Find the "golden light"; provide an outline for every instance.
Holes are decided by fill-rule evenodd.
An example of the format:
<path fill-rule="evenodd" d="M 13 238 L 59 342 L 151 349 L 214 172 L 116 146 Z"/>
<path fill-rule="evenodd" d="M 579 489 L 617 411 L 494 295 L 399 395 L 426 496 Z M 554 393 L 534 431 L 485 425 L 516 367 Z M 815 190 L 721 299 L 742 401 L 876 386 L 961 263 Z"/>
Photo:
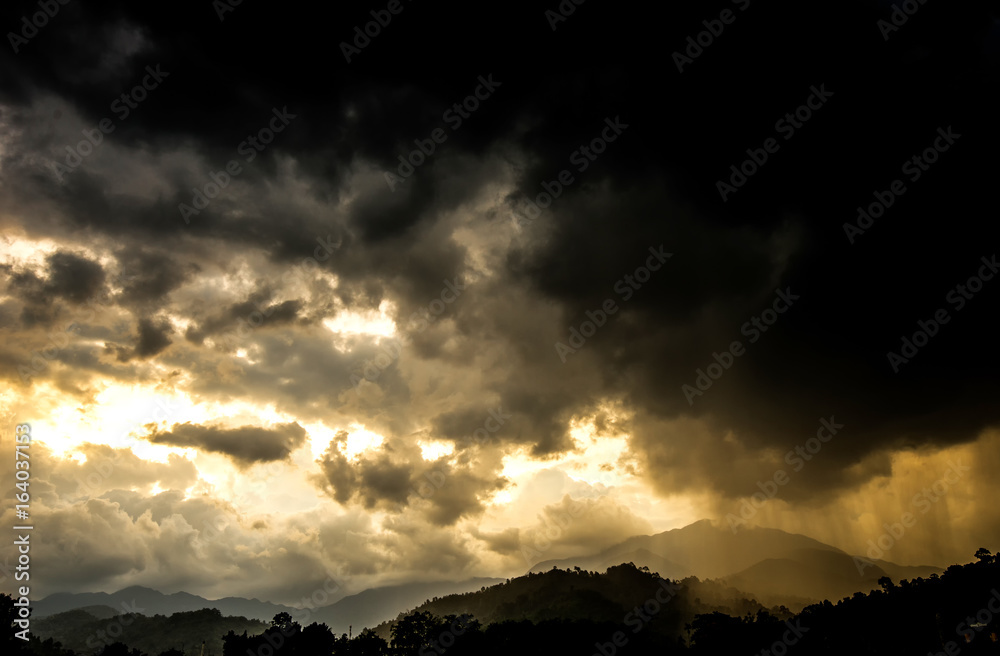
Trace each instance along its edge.
<path fill-rule="evenodd" d="M 454 452 L 455 448 L 453 443 L 441 441 L 432 441 L 430 442 L 418 442 L 422 457 L 426 461 L 433 461 L 445 456 L 450 455 Z"/>
<path fill-rule="evenodd" d="M 34 263 L 34 268 L 40 267 L 46 256 L 55 252 L 61 248 L 60 244 L 50 239 L 28 240 L 22 233 L 15 235 L 6 234 L 0 237 L 0 259 L 6 264 L 13 264 L 19 266 L 27 266 Z"/>
<path fill-rule="evenodd" d="M 385 438 L 378 434 L 368 430 L 363 425 L 354 423 L 350 425 L 348 430 L 349 434 L 343 451 L 347 458 L 353 460 L 367 450 L 376 448 L 382 444 Z"/>
<path fill-rule="evenodd" d="M 493 495 L 485 504 L 489 506 L 503 506 L 513 501 L 513 496 L 511 492 L 507 490 L 501 490 Z"/>
<path fill-rule="evenodd" d="M 377 311 L 371 310 L 364 311 L 350 310 L 346 308 L 338 308 L 336 316 L 332 318 L 323 320 L 323 324 L 326 328 L 339 337 L 345 335 L 372 335 L 384 337 L 389 337 L 395 334 L 396 326 L 391 316 L 393 305 L 383 299 Z"/>

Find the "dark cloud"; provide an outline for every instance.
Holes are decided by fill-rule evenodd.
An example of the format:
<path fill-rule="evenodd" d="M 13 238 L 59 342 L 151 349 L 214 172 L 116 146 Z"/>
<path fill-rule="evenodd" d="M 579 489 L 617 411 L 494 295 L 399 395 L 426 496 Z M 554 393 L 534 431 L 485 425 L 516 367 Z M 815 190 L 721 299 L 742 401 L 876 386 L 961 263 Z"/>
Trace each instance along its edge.
<path fill-rule="evenodd" d="M 81 303 L 94 297 L 101 289 L 105 280 L 105 273 L 100 264 L 72 253 L 56 252 L 47 257 L 48 279 L 42 289 L 44 294 L 62 298 L 75 303 Z"/>
<path fill-rule="evenodd" d="M 304 444 L 307 436 L 306 431 L 296 422 L 278 425 L 272 428 L 266 428 L 255 426 L 245 426 L 229 429 L 216 426 L 197 425 L 188 422 L 181 424 L 174 424 L 170 430 L 163 431 L 155 428 L 143 438 L 153 443 L 182 447 L 191 447 L 228 455 L 240 466 L 247 466 L 259 463 L 286 459 L 292 452 Z"/>
<path fill-rule="evenodd" d="M 510 482 L 489 472 L 486 476 L 470 469 L 467 464 L 454 464 L 445 459 L 415 462 L 390 446 L 383 446 L 373 453 L 366 453 L 352 460 L 343 453 L 349 433 L 340 431 L 319 461 L 322 473 L 314 479 L 318 486 L 343 506 L 356 501 L 366 508 L 378 508 L 400 513 L 413 506 L 431 525 L 442 526 L 454 525 L 461 518 L 479 515 L 484 509 L 484 503 L 492 493 L 504 489 Z"/>
<path fill-rule="evenodd" d="M 993 281 L 959 311 L 944 299 L 993 255 L 1000 228 L 981 217 L 996 179 L 997 128 L 991 98 L 997 78 L 995 11 L 984 2 L 921 5 L 920 15 L 886 41 L 876 25 L 889 9 L 884 2 L 802 5 L 750 2 L 709 48 L 678 72 L 675 55 L 718 13 L 697 4 L 670 7 L 655 21 L 644 4 L 583 4 L 553 31 L 542 6 L 520 1 L 480 16 L 459 3 L 411 4 L 349 64 L 335 46 L 370 18 L 367 8 L 339 4 L 320 22 L 297 8 L 243 2 L 221 21 L 209 2 L 164 5 L 106 0 L 68 5 L 18 53 L 0 53 L 0 108 L 4 134 L 0 165 L 0 227 L 26 241 L 56 243 L 59 250 L 29 266 L 6 264 L 4 362 L 16 367 L 49 347 L 44 376 L 73 398 L 86 398 L 100 382 L 155 383 L 149 363 L 184 373 L 170 383 L 196 403 L 257 402 L 297 420 L 339 429 L 357 422 L 386 437 L 386 446 L 347 459 L 335 443 L 320 461 L 320 487 L 345 510 L 391 510 L 398 546 L 420 563 L 419 532 L 482 514 L 485 501 L 504 485 L 498 460 L 515 452 L 542 460 L 583 453 L 570 428 L 581 416 L 630 435 L 623 460 L 660 494 L 705 493 L 726 501 L 748 494 L 831 415 L 846 426 L 786 498 L 806 506 L 893 474 L 892 454 L 972 443 L 998 421 Z M 229 454 L 240 466 L 285 458 L 306 439 L 301 427 L 222 429 L 178 422 L 149 440 Z M 843 231 L 849 222 L 949 125 L 962 137 L 852 244 Z M 485 74 L 502 82 L 394 192 L 384 178 L 441 124 L 444 111 L 466 98 Z M 898 374 L 885 356 L 942 306 L 953 318 Z M 724 202 L 716 186 L 771 136 L 781 147 Z M 564 364 L 555 348 L 610 298 L 618 309 Z M 682 392 L 737 339 L 747 350 L 691 404 Z M 834 95 L 785 141 L 775 125 L 821 84 Z M 778 288 L 801 297 L 751 344 L 741 327 L 772 305 Z M 251 162 L 238 149 L 282 108 L 296 117 Z M 52 169 L 108 116 L 116 127 L 68 174 Z M 125 119 L 111 105 L 140 83 L 150 65 L 169 73 Z M 242 167 L 187 224 L 177 209 L 216 181 L 231 159 Z M 513 221 L 565 169 L 574 178 L 533 221 Z M 673 255 L 626 299 L 619 286 L 661 248 Z M 629 126 L 580 170 L 580 149 L 605 132 L 609 121 Z M 435 463 L 424 461 L 413 436 L 452 441 L 456 453 Z M 401 348 L 358 325 L 383 312 L 406 339 Z M 44 332 L 65 315 L 79 330 L 53 350 Z M 103 502 L 78 510 L 87 522 L 124 520 Z M 483 446 L 468 440 L 500 408 L 506 417 Z M 5 4 L 3 24 L 16 26 L 38 3 Z M 65 314 L 94 299 L 114 301 L 91 317 Z M 385 557 L 350 558 L 358 573 L 389 566 Z M 428 497 L 415 491 L 436 471 L 449 481 Z M 509 532 L 483 539 L 498 553 L 511 549 Z M 444 549 L 457 568 L 472 560 L 463 546 Z M 442 300 L 453 280 L 466 287 L 452 302 Z M 617 526 L 636 531 L 632 518 L 614 516 Z M 622 410 L 614 421 L 601 417 L 612 404 Z M 322 75 L 301 62 L 325 62 Z"/>
<path fill-rule="evenodd" d="M 44 258 L 45 266 L 41 276 L 29 269 L 15 270 L 9 265 L 3 266 L 9 277 L 9 288 L 23 303 L 20 319 L 27 328 L 36 325 L 50 326 L 59 316 L 58 299 L 78 306 L 94 299 L 105 289 L 106 273 L 99 263 L 75 253 L 61 250 L 49 254 Z"/>
<path fill-rule="evenodd" d="M 304 304 L 301 300 L 295 299 L 272 303 L 267 292 L 255 292 L 245 301 L 231 305 L 220 312 L 206 318 L 197 327 L 193 324 L 185 331 L 185 338 L 194 343 L 201 344 L 206 338 L 224 333 L 244 334 L 259 328 L 272 328 L 291 323 L 301 318 L 299 314 L 304 308 Z"/>
<path fill-rule="evenodd" d="M 107 349 L 115 351 L 119 362 L 127 362 L 133 359 L 147 359 L 164 351 L 173 341 L 167 336 L 172 333 L 173 329 L 167 321 L 156 321 L 144 317 L 138 321 L 136 343 L 132 348 L 108 345 Z"/>
<path fill-rule="evenodd" d="M 124 277 L 121 301 L 128 305 L 141 305 L 159 302 L 169 293 L 183 284 L 193 274 L 200 268 L 194 264 L 183 265 L 169 255 L 146 248 L 127 250 L 118 255 L 119 264 L 123 272 L 128 272 Z"/>
<path fill-rule="evenodd" d="M 338 503 L 345 504 L 355 500 L 367 508 L 389 508 L 405 503 L 411 491 L 411 478 L 415 472 L 412 465 L 394 463 L 389 454 L 383 450 L 373 457 L 363 458 L 351 463 L 341 449 L 346 446 L 347 433 L 342 431 L 337 434 L 320 461 L 323 478 L 317 481 Z"/>
<path fill-rule="evenodd" d="M 414 500 L 417 506 L 424 505 L 424 515 L 430 523 L 436 526 L 449 526 L 466 517 L 477 517 L 485 510 L 485 503 L 494 492 L 498 492 L 508 487 L 511 482 L 488 471 L 478 474 L 464 467 L 452 465 L 444 461 L 438 461 L 424 470 L 416 479 L 415 492 L 423 502 Z"/>

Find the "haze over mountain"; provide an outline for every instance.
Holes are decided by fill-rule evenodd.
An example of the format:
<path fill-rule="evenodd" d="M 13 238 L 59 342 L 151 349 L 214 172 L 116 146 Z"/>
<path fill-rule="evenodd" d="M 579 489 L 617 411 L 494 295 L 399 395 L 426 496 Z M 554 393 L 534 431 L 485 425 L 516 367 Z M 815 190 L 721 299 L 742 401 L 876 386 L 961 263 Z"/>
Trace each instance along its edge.
<path fill-rule="evenodd" d="M 131 586 L 113 593 L 55 593 L 33 603 L 33 615 L 41 618 L 75 609 L 83 609 L 94 606 L 113 609 L 116 613 L 138 613 L 148 615 L 160 614 L 167 615 L 179 612 L 192 611 L 208 608 L 216 608 L 225 615 L 240 616 L 268 622 L 276 613 L 296 611 L 293 607 L 258 600 L 233 597 L 211 600 L 184 592 L 167 594 L 141 586 Z"/>
<path fill-rule="evenodd" d="M 640 567 L 645 566 L 667 578 L 697 577 L 701 579 L 719 579 L 766 602 L 800 606 L 803 601 L 835 600 L 855 592 L 876 589 L 878 579 L 887 575 L 896 581 L 943 572 L 943 568 L 931 566 L 902 566 L 889 562 L 850 555 L 841 550 L 808 537 L 775 529 L 756 527 L 739 528 L 735 533 L 726 526 L 703 520 L 684 527 L 649 536 L 633 536 L 596 554 L 581 557 L 542 561 L 530 568 L 530 572 L 543 572 L 554 567 L 565 569 L 576 567 L 601 572 L 615 564 L 631 562 Z"/>
<path fill-rule="evenodd" d="M 878 580 L 885 575 L 896 581 L 925 577 L 944 570 L 934 566 L 914 567 L 856 557 L 806 536 L 787 533 L 778 529 L 748 528 L 734 532 L 705 519 L 685 527 L 647 536 L 633 536 L 592 556 L 542 561 L 531 567 L 529 573 L 543 573 L 553 569 L 579 569 L 601 573 L 622 563 L 631 563 L 669 579 L 715 579 L 732 599 L 750 597 L 767 607 L 783 605 L 794 610 L 824 599 L 834 600 L 879 588 Z M 266 622 L 282 611 L 310 622 L 326 623 L 336 634 L 345 633 L 350 625 L 357 629 L 376 626 L 435 597 L 471 592 L 498 583 L 499 579 L 481 578 L 458 582 L 415 583 L 372 589 L 341 597 L 333 603 L 309 609 L 308 615 L 302 615 L 302 609 L 253 599 L 229 598 L 210 600 L 185 593 L 164 594 L 137 585 L 114 593 L 57 593 L 35 603 L 35 616 L 44 617 L 71 610 L 95 606 L 151 615 L 214 608 L 226 616 L 241 616 Z"/>
<path fill-rule="evenodd" d="M 611 656 L 627 645 L 623 653 L 644 656 L 687 654 L 699 656 L 728 656 L 742 654 L 795 653 L 804 656 L 834 656 L 845 653 L 874 654 L 962 653 L 974 656 L 995 654 L 1000 640 L 1000 611 L 993 610 L 1000 599 L 1000 559 L 981 548 L 972 564 L 949 566 L 943 574 L 896 583 L 882 578 L 879 590 L 810 606 L 796 613 L 780 606 L 768 608 L 723 583 L 692 578 L 672 582 L 631 564 L 610 567 L 606 573 L 560 570 L 532 573 L 475 591 L 432 599 L 376 628 L 338 637 L 321 624 L 300 625 L 286 616 L 277 616 L 269 623 L 224 616 L 215 609 L 147 617 L 128 613 L 109 620 L 102 607 L 65 612 L 36 622 L 39 635 L 31 635 L 31 652 L 7 636 L 5 653 L 72 656 L 76 653 L 98 653 L 102 656 L 139 656 L 159 653 L 163 656 L 236 656 L 284 653 L 306 656 L 426 656 L 431 653 L 459 656 L 501 656 L 512 653 L 540 656 L 591 652 Z M 13 599 L 0 596 L 4 616 L 11 614 Z M 109 631 L 119 639 L 110 644 Z"/>
<path fill-rule="evenodd" d="M 682 648 L 678 624 L 702 622 L 703 636 L 778 631 L 786 614 L 822 600 L 919 620 L 920 647 L 941 638 L 940 608 L 982 608 L 939 570 L 1000 544 L 999 221 L 993 219 L 1000 173 L 1000 2 L 921 0 L 647 2 L 391 0 L 316 3 L 228 0 L 7 0 L 0 5 L 0 455 L 1 522 L 10 538 L 0 553 L 0 590 L 38 621 L 115 622 L 108 612 L 159 613 L 144 627 L 162 637 L 183 621 L 218 630 L 223 622 L 323 622 L 337 632 L 391 623 L 416 606 L 458 613 L 466 603 L 503 625 L 466 647 L 514 653 L 537 632 L 574 638 L 531 645 L 588 656 L 656 577 L 685 581 L 685 612 L 649 645 L 654 654 Z M 227 656 L 331 656 L 328 631 L 316 628 L 283 654 L 256 654 L 264 635 L 230 637 Z M 418 656 L 432 622 L 425 619 L 393 656 Z M 37 656 L 72 656 L 35 643 Z"/>
<path fill-rule="evenodd" d="M 167 649 L 173 648 L 194 656 L 201 656 L 201 644 L 206 643 L 206 654 L 217 655 L 222 653 L 222 636 L 230 630 L 240 633 L 258 634 L 267 628 L 271 623 L 238 616 L 228 616 L 214 609 L 206 609 L 150 615 L 115 611 L 109 607 L 93 606 L 64 612 L 37 619 L 33 625 L 33 635 L 44 640 L 50 639 L 79 654 L 97 654 L 119 642 L 148 654 L 158 654 Z"/>
<path fill-rule="evenodd" d="M 292 607 L 331 571 L 353 592 L 407 582 L 511 576 L 525 570 L 522 550 L 546 531 L 545 517 L 578 503 L 587 516 L 554 538 L 544 559 L 599 553 L 631 535 L 653 534 L 736 512 L 764 489 L 775 491 L 750 520 L 859 554 L 908 512 L 917 518 L 883 558 L 906 565 L 953 562 L 1000 540 L 1000 387 L 994 318 L 1000 286 L 1000 224 L 981 218 L 995 204 L 999 19 L 994 2 L 907 1 L 912 17 L 890 0 L 814 3 L 749 0 L 660 4 L 653 20 L 648 3 L 505 2 L 484 13 L 457 2 L 327 3 L 321 15 L 294 3 L 217 1 L 9 0 L 0 11 L 0 383 L 0 448 L 12 455 L 17 427 L 31 427 L 30 519 L 34 520 L 32 597 L 139 586 L 215 598 L 256 597 Z M 649 544 L 646 556 L 727 576 L 754 566 L 764 553 L 716 570 L 709 559 L 682 561 Z M 14 491 L 18 472 L 10 456 L 0 468 L 0 488 Z M 18 525 L 10 503 L 0 513 L 4 526 Z"/>
<path fill-rule="evenodd" d="M 305 623 L 319 622 L 327 624 L 336 633 L 346 633 L 352 625 L 358 630 L 396 617 L 398 613 L 412 608 L 433 597 L 471 591 L 497 583 L 500 579 L 482 578 L 458 582 L 411 583 L 366 590 L 356 594 L 344 596 L 332 604 L 310 608 L 308 614 L 303 614 L 303 609 L 253 599 L 227 598 L 212 600 L 182 592 L 170 594 L 139 586 L 133 586 L 114 593 L 56 593 L 35 603 L 33 613 L 38 619 L 74 610 L 86 610 L 92 614 L 95 607 L 98 615 L 110 613 L 138 613 L 149 616 L 157 614 L 163 615 L 207 609 L 217 609 L 225 616 L 234 616 L 268 622 L 278 613 L 287 612 Z"/>

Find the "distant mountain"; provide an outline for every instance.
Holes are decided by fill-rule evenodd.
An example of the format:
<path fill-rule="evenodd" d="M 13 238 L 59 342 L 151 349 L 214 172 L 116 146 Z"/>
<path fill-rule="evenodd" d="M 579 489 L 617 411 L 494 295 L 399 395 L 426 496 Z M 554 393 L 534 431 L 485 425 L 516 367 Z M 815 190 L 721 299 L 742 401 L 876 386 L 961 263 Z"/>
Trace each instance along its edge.
<path fill-rule="evenodd" d="M 642 618 L 636 608 L 651 609 L 651 629 L 674 640 L 683 634 L 685 626 L 700 613 L 720 612 L 741 617 L 755 614 L 766 607 L 742 592 L 720 582 L 703 582 L 691 577 L 668 586 L 653 575 L 632 565 L 614 565 L 601 574 L 588 571 L 548 570 L 542 573 L 531 573 L 479 591 L 447 596 L 418 606 L 414 612 L 425 611 L 436 616 L 471 614 L 484 625 L 506 622 L 588 621 L 602 623 L 638 622 Z M 376 633 L 388 639 L 393 622 L 388 622 L 375 628 Z M 774 609 L 783 618 L 791 615 Z"/>
<path fill-rule="evenodd" d="M 198 654 L 203 641 L 206 646 L 206 656 L 219 656 L 223 646 L 222 636 L 231 630 L 237 633 L 259 634 L 267 627 L 267 623 L 240 617 L 223 616 L 219 611 L 212 609 L 178 612 L 166 617 L 162 614 L 116 613 L 112 618 L 107 613 L 115 613 L 113 608 L 92 606 L 85 609 L 77 609 L 34 619 L 32 623 L 32 633 L 43 640 L 50 638 L 79 654 L 95 654 L 111 643 L 120 641 L 149 655 L 159 654 L 169 649 L 176 649 L 189 654 Z"/>
<path fill-rule="evenodd" d="M 927 578 L 932 573 L 940 574 L 943 570 L 939 568 L 902 566 L 885 561 L 868 561 L 862 564 L 860 573 L 853 557 L 838 551 L 803 549 L 797 551 L 788 558 L 764 560 L 739 573 L 724 578 L 726 582 L 743 590 L 752 591 L 756 597 L 764 603 L 774 603 L 787 598 L 801 595 L 807 589 L 814 599 L 827 599 L 834 601 L 850 596 L 859 591 L 866 592 L 879 588 L 877 580 L 886 575 L 896 582 L 905 579 Z"/>
<path fill-rule="evenodd" d="M 111 607 L 119 613 L 139 613 L 150 616 L 155 614 L 170 615 L 174 613 L 212 608 L 218 609 L 223 615 L 243 617 L 268 622 L 279 612 L 297 613 L 295 608 L 263 601 L 233 597 L 211 600 L 184 592 L 167 594 L 141 586 L 132 586 L 113 593 L 55 593 L 33 603 L 33 617 L 41 618 L 71 610 L 95 606 Z"/>
<path fill-rule="evenodd" d="M 855 558 L 836 548 L 805 536 L 767 528 L 745 528 L 736 533 L 705 520 L 684 527 L 649 536 L 635 536 L 593 555 L 540 562 L 531 568 L 530 573 L 578 567 L 588 571 L 604 572 L 611 567 L 629 562 L 673 580 L 691 577 L 716 580 L 760 601 L 766 606 L 784 605 L 793 610 L 823 599 L 835 600 L 877 588 L 878 578 L 888 576 L 895 581 L 940 574 L 942 569 L 930 566 L 911 567 L 880 560 L 872 561 L 859 572 Z M 289 606 L 235 597 L 212 600 L 183 592 L 166 594 L 138 585 L 112 593 L 57 593 L 36 602 L 32 608 L 35 618 L 96 606 L 122 613 L 136 612 L 146 615 L 168 615 L 210 608 L 218 609 L 224 615 L 268 622 L 281 611 L 300 618 L 302 611 Z M 458 582 L 412 583 L 365 590 L 313 611 L 306 622 L 326 623 L 338 636 L 352 626 L 355 632 L 388 621 L 432 598 L 475 591 L 496 584 L 500 579 L 479 578 Z"/>
<path fill-rule="evenodd" d="M 626 643 L 628 654 L 696 655 L 772 653 L 821 654 L 915 654 L 930 653 L 995 654 L 1000 617 L 986 612 L 1000 587 L 1000 558 L 978 552 L 977 563 L 950 566 L 942 575 L 897 586 L 889 583 L 866 595 L 858 593 L 838 603 L 814 604 L 796 615 L 781 607 L 768 608 L 718 580 L 701 581 L 693 577 L 669 582 L 631 564 L 613 566 L 602 574 L 581 570 L 549 570 L 516 578 L 471 592 L 435 598 L 375 629 L 376 636 L 390 637 L 393 625 L 400 629 L 392 649 L 369 634 L 357 635 L 350 644 L 314 626 L 279 643 L 259 637 L 266 624 L 239 617 L 224 617 L 215 608 L 150 617 L 135 613 L 108 618 L 109 607 L 88 607 L 37 619 L 32 624 L 33 654 L 44 656 L 94 656 L 113 639 L 150 656 L 178 648 L 187 656 L 222 656 L 223 637 L 230 630 L 236 634 L 226 643 L 233 655 L 327 655 L 436 653 L 451 656 L 550 656 L 556 654 L 616 653 Z M 778 588 L 789 575 L 815 576 L 807 569 L 800 569 L 802 561 L 813 561 L 812 568 L 841 567 L 844 562 L 836 551 L 814 550 L 787 560 L 767 559 L 737 575 L 745 578 L 776 576 Z M 0 615 L 13 616 L 13 599 L 0 595 Z M 74 652 L 39 642 L 51 637 Z M 464 612 L 473 615 L 475 622 L 453 621 Z M 105 651 L 106 655 L 129 656 L 125 648 Z"/>
<path fill-rule="evenodd" d="M 470 592 L 499 583 L 502 579 L 484 578 L 476 578 L 459 582 L 445 582 L 415 583 L 369 589 L 357 594 L 346 597 L 333 604 L 317 610 L 309 621 L 325 623 L 338 635 L 348 632 L 348 626 L 353 626 L 353 631 L 356 635 L 363 627 L 373 627 L 388 620 L 396 618 L 399 613 L 409 610 L 435 597 Z"/>
<path fill-rule="evenodd" d="M 756 597 L 766 604 L 778 603 L 800 608 L 810 602 L 826 599 L 837 600 L 859 591 L 866 592 L 878 587 L 877 579 L 887 575 L 894 580 L 924 577 L 944 571 L 933 566 L 907 567 L 884 561 L 877 561 L 859 571 L 853 557 L 841 550 L 808 537 L 775 529 L 751 527 L 733 533 L 730 529 L 713 525 L 709 520 L 703 520 L 685 527 L 650 536 L 634 536 L 595 555 L 540 562 L 531 568 L 531 572 L 578 567 L 602 572 L 611 564 L 630 562 L 670 578 L 696 576 L 702 579 L 719 579 Z"/>
<path fill-rule="evenodd" d="M 841 552 L 813 549 L 802 549 L 789 553 L 788 557 L 765 559 L 740 572 L 723 578 L 726 582 L 740 589 L 750 591 L 765 603 L 792 597 L 806 597 L 815 600 L 827 599 L 834 601 L 853 595 L 857 591 L 867 592 L 878 588 L 877 580 L 888 574 L 878 566 L 865 567 L 861 575 L 850 556 Z"/>
<path fill-rule="evenodd" d="M 928 578 L 932 574 L 942 574 L 942 568 L 931 566 L 905 566 L 882 560 L 872 560 L 871 562 L 882 569 L 891 578 L 896 582 L 904 579 L 911 580 L 918 578 Z"/>
<path fill-rule="evenodd" d="M 184 592 L 165 594 L 146 587 L 134 586 L 113 593 L 56 593 L 34 603 L 33 616 L 37 619 L 71 611 L 98 607 L 104 609 L 90 615 L 112 612 L 121 613 L 138 613 L 148 616 L 194 611 L 209 608 L 217 609 L 225 616 L 243 617 L 268 623 L 277 613 L 286 612 L 297 618 L 302 615 L 302 611 L 293 607 L 252 599 L 233 597 L 211 600 Z M 370 589 L 343 598 L 335 603 L 312 611 L 306 623 L 326 623 L 336 634 L 347 633 L 350 625 L 356 633 L 365 627 L 373 627 L 434 597 L 467 592 L 498 583 L 500 579 L 476 578 L 459 582 L 440 582 L 414 583 Z"/>
<path fill-rule="evenodd" d="M 86 606 L 76 610 L 81 611 L 98 619 L 109 619 L 122 613 L 122 610 L 117 610 L 109 606 Z"/>
<path fill-rule="evenodd" d="M 666 578 L 674 579 L 689 576 L 691 572 L 690 568 L 672 561 L 645 548 L 641 548 L 630 551 L 623 551 L 603 552 L 590 556 L 569 559 L 544 561 L 531 568 L 530 572 L 539 573 L 552 569 L 554 566 L 560 569 L 571 569 L 576 566 L 588 571 L 603 572 L 610 567 L 624 563 L 631 562 L 638 567 L 644 566 Z"/>

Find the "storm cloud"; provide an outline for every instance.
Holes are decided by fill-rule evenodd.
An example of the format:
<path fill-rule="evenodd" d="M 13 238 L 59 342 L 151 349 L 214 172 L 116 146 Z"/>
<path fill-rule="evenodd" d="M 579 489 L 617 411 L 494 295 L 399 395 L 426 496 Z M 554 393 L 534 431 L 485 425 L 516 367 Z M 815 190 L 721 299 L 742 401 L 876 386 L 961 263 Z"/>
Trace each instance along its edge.
<path fill-rule="evenodd" d="M 69 4 L 28 42 L 0 54 L 0 310 L 6 414 L 37 420 L 54 450 L 48 518 L 67 535 L 52 550 L 80 550 L 80 571 L 57 570 L 71 588 L 135 579 L 180 588 L 211 572 L 172 559 L 171 550 L 210 555 L 219 567 L 233 544 L 247 550 L 223 570 L 226 583 L 263 570 L 273 549 L 318 569 L 338 566 L 359 584 L 428 576 L 504 575 L 524 567 L 521 548 L 549 515 L 580 502 L 600 519 L 564 530 L 551 553 L 569 556 L 708 515 L 722 517 L 798 457 L 808 466 L 755 521 L 811 533 L 846 548 L 862 543 L 919 479 L 919 463 L 935 467 L 953 454 L 986 454 L 998 424 L 995 329 L 997 223 L 981 219 L 996 178 L 997 125 L 989 101 L 997 79 L 998 16 L 984 1 L 958 8 L 931 3 L 889 40 L 878 29 L 885 2 L 793 7 L 750 1 L 668 8 L 654 21 L 643 4 L 584 4 L 553 26 L 544 6 L 516 2 L 486 16 L 458 3 L 410 5 L 348 63 L 337 45 L 370 19 L 369 8 L 337 4 L 322 21 L 303 8 L 244 3 L 219 16 L 210 2 L 165 6 L 104 0 Z M 905 548 L 905 558 L 958 559 L 969 545 L 934 531 L 930 522 Z M 997 490 L 982 477 L 960 496 L 983 522 L 975 537 L 997 539 L 1000 519 L 979 507 Z M 251 508 L 259 524 L 232 523 L 218 543 L 191 547 L 209 512 L 235 517 Z M 737 17 L 701 54 L 677 58 L 724 6 Z M 116 462 L 117 477 L 81 488 L 72 459 Z M 2 23 L 14 30 L 38 3 L 14 2 L 2 10 Z M 821 419 L 844 426 L 816 451 Z M 98 532 L 124 536 L 102 554 Z M 484 76 L 496 85 L 486 98 L 475 94 Z M 292 590 L 275 577 L 269 584 L 278 596 Z M 815 518 L 825 512 L 838 518 L 828 530 Z"/>

